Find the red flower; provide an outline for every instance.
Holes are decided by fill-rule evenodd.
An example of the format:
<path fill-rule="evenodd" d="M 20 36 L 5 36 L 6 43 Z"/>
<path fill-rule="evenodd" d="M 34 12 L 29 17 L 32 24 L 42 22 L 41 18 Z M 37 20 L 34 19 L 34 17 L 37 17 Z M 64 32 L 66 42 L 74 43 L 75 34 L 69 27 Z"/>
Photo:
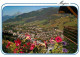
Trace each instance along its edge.
<path fill-rule="evenodd" d="M 28 42 L 27 44 L 29 47 L 30 43 L 30 42 Z"/>
<path fill-rule="evenodd" d="M 23 47 L 27 46 L 25 45 L 24 43 Z"/>
<path fill-rule="evenodd" d="M 13 52 L 16 53 L 16 51 Z"/>
<path fill-rule="evenodd" d="M 61 42 L 62 40 L 63 39 L 59 36 L 58 35 L 55 39 L 57 43 Z"/>
<path fill-rule="evenodd" d="M 44 41 L 46 47 L 47 49 L 47 43 L 48 42 Z"/>
<path fill-rule="evenodd" d="M 34 44 L 30 44 L 32 45 L 30 46 L 34 48 L 36 46 Z"/>
<path fill-rule="evenodd" d="M 16 47 L 15 51 L 19 51 L 18 50 Z"/>
<path fill-rule="evenodd" d="M 20 52 L 21 51 L 24 49 L 20 48 Z"/>
<path fill-rule="evenodd" d="M 35 46 L 34 44 L 31 44 L 30 50 L 33 50 Z"/>
<path fill-rule="evenodd" d="M 19 46 L 21 44 L 21 40 L 18 39 L 14 41 L 16 44 L 16 46 Z"/>
<path fill-rule="evenodd" d="M 17 47 L 15 50 L 14 48 L 14 52 L 15 54 L 17 50 L 18 51 Z"/>
<path fill-rule="evenodd" d="M 22 51 L 18 52 L 21 53 L 25 53 Z"/>
<path fill-rule="evenodd" d="M 17 43 L 16 42 L 16 46 L 19 46 L 21 44 Z"/>
<path fill-rule="evenodd" d="M 10 46 L 11 42 L 8 42 L 7 46 L 6 44 L 6 48 L 8 48 Z"/>
<path fill-rule="evenodd" d="M 27 47 L 26 48 L 27 50 Z"/>

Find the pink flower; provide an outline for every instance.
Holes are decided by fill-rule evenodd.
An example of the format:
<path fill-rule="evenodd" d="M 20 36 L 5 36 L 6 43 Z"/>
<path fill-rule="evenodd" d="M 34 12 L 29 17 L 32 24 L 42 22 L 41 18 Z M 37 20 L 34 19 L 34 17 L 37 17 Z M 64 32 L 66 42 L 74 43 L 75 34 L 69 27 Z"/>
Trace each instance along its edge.
<path fill-rule="evenodd" d="M 21 44 L 21 40 L 18 39 L 14 41 L 16 44 L 16 46 L 19 46 Z"/>
<path fill-rule="evenodd" d="M 10 46 L 11 42 L 8 42 L 7 46 L 6 44 L 6 48 L 8 48 Z"/>
<path fill-rule="evenodd" d="M 28 39 L 31 40 L 31 38 Z"/>
<path fill-rule="evenodd" d="M 52 37 L 50 40 L 49 40 L 51 44 L 55 43 L 52 41 L 54 41 Z"/>
<path fill-rule="evenodd" d="M 34 41 L 34 44 L 37 45 L 37 41 Z"/>
<path fill-rule="evenodd" d="M 30 50 L 33 50 L 35 48 L 31 47 L 30 46 Z"/>
<path fill-rule="evenodd" d="M 44 41 L 46 47 L 47 49 L 47 43 L 48 42 Z"/>
<path fill-rule="evenodd" d="M 45 44 L 48 44 L 46 43 L 48 42 L 44 41 Z"/>
<path fill-rule="evenodd" d="M 61 42 L 62 40 L 63 39 L 59 36 L 58 35 L 55 39 L 57 43 Z"/>
<path fill-rule="evenodd" d="M 31 40 L 30 35 L 25 35 L 26 39 L 27 39 Z"/>
<path fill-rule="evenodd" d="M 16 46 L 19 46 L 21 44 L 17 43 L 16 42 Z"/>

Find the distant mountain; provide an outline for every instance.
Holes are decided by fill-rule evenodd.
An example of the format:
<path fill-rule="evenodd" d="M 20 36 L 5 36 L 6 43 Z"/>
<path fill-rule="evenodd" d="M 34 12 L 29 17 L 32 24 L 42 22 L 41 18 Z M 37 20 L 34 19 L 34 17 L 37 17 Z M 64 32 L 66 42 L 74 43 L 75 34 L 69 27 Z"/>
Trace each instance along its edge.
<path fill-rule="evenodd" d="M 11 16 L 7 15 L 2 16 L 2 20 L 3 22 L 9 19 L 13 19 L 17 16 L 21 14 L 21 12 L 19 12 L 15 13 L 15 14 Z"/>
<path fill-rule="evenodd" d="M 6 16 L 2 16 L 2 22 L 3 22 L 11 18 L 12 18 L 16 17 L 14 16 L 4 15 Z"/>
<path fill-rule="evenodd" d="M 13 16 L 17 16 L 23 14 L 20 12 L 18 12 L 13 15 Z"/>
<path fill-rule="evenodd" d="M 17 16 L 15 18 L 9 19 L 6 21 L 4 22 L 9 22 L 22 21 L 23 19 L 25 22 L 29 22 L 37 20 L 50 19 L 55 17 L 50 17 L 50 15 L 55 14 L 59 13 L 58 12 L 59 7 L 58 9 L 58 7 L 48 7 L 50 8 L 45 8 L 35 11 L 30 12 L 28 13 L 24 13 Z M 24 20 L 24 19 L 25 19 L 26 20 Z"/>

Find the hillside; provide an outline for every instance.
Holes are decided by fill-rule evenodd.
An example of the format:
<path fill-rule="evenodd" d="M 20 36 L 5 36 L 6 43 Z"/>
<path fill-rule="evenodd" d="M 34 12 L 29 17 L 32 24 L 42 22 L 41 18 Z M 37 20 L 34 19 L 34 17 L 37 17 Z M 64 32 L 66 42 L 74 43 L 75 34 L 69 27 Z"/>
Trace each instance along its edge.
<path fill-rule="evenodd" d="M 48 8 L 44 8 L 36 11 L 34 11 L 28 13 L 24 13 L 20 15 L 19 15 L 12 19 L 8 19 L 7 21 L 3 22 L 3 27 L 9 25 L 7 26 L 11 25 L 9 26 L 14 26 L 14 29 L 17 25 L 18 28 L 25 28 L 25 30 L 27 26 L 36 26 L 46 29 L 47 28 L 51 29 L 52 28 L 57 28 L 61 30 L 63 30 L 63 27 L 66 26 L 77 26 L 77 18 L 74 16 L 70 14 L 59 14 L 58 12 L 58 8 L 56 7 L 52 7 Z"/>
<path fill-rule="evenodd" d="M 54 14 L 56 14 L 58 12 L 58 8 L 51 7 L 49 8 L 45 8 L 35 11 L 33 11 L 28 13 L 24 13 L 20 15 L 19 15 L 16 17 L 10 20 L 10 19 L 4 22 L 5 23 L 6 22 L 10 22 L 21 21 L 21 20 L 26 18 L 26 20 L 29 19 L 31 19 L 25 22 L 33 21 L 35 18 L 35 20 L 38 19 L 39 20 L 44 19 L 48 19 L 48 16 Z M 34 18 L 29 18 L 31 17 L 36 17 Z"/>

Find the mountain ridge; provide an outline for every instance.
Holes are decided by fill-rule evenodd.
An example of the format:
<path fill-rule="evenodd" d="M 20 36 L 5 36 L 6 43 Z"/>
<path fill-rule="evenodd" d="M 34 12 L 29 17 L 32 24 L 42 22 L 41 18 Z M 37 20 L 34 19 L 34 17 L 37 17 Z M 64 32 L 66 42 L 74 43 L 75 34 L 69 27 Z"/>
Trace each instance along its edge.
<path fill-rule="evenodd" d="M 9 19 L 3 23 L 10 22 L 20 21 L 25 18 L 27 18 L 25 19 L 36 16 L 35 21 L 37 17 L 39 19 L 44 19 L 45 17 L 45 19 L 49 17 L 46 17 L 53 14 L 57 14 L 58 12 L 58 8 L 52 7 L 48 7 L 50 8 L 43 8 L 43 10 L 39 11 L 40 10 L 30 12 L 28 13 L 24 13 L 15 17 L 16 18 Z M 27 21 L 28 23 L 29 19 L 28 21 L 26 20 L 24 20 Z M 32 18 L 31 20 L 33 20 Z"/>

